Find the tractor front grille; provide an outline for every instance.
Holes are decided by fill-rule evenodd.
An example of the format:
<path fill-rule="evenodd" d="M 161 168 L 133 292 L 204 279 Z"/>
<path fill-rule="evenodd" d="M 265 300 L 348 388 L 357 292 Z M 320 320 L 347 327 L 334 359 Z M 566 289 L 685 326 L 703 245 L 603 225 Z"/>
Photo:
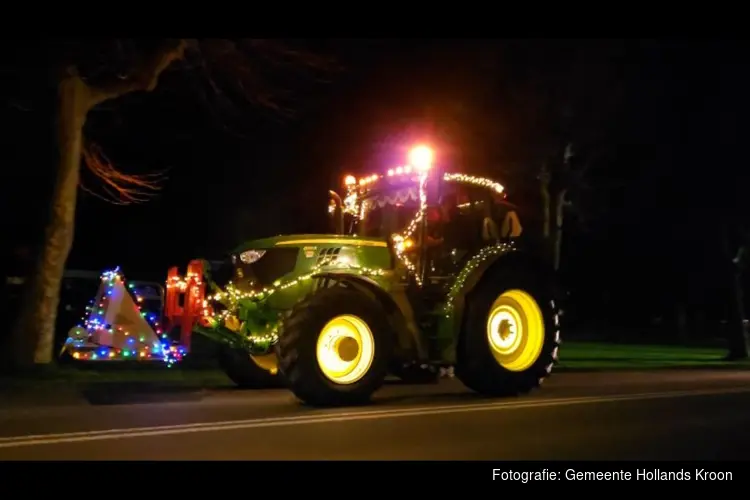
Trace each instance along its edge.
<path fill-rule="evenodd" d="M 332 247 L 330 248 L 324 248 L 319 252 L 316 263 L 317 266 L 323 266 L 335 264 L 338 261 L 339 255 L 342 249 L 341 247 Z"/>
<path fill-rule="evenodd" d="M 237 256 L 232 258 L 235 262 L 232 280 L 235 286 L 241 291 L 245 292 L 269 286 L 275 281 L 294 270 L 299 252 L 299 248 L 272 248 L 266 250 L 266 253 L 257 261 L 251 264 L 244 264 Z"/>

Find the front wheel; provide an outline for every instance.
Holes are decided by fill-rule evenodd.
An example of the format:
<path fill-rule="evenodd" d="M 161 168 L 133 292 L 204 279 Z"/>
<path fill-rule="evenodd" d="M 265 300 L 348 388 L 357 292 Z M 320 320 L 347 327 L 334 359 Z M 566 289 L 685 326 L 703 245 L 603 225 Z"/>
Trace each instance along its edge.
<path fill-rule="evenodd" d="M 297 304 L 282 325 L 277 349 L 280 370 L 284 376 L 289 387 L 300 400 L 313 406 L 335 406 L 363 404 L 383 384 L 392 348 L 392 339 L 381 306 L 374 300 L 355 290 L 341 287 L 320 290 Z"/>
<path fill-rule="evenodd" d="M 560 338 L 559 313 L 549 283 L 542 277 L 532 272 L 519 269 L 502 268 L 483 280 L 467 302 L 466 320 L 458 346 L 456 374 L 465 385 L 476 392 L 491 396 L 505 396 L 526 393 L 539 386 L 550 373 L 556 360 Z"/>
<path fill-rule="evenodd" d="M 228 346 L 222 345 L 218 354 L 219 365 L 231 381 L 235 383 L 238 387 L 246 389 L 260 389 L 277 388 L 283 385 L 281 378 L 276 374 L 270 372 L 258 365 L 251 357 L 249 353 L 241 349 L 231 348 Z"/>

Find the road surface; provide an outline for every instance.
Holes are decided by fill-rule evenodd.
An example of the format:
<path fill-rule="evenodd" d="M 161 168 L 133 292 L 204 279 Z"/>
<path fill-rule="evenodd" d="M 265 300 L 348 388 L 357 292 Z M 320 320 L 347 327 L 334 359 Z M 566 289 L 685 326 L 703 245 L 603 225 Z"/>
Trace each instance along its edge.
<path fill-rule="evenodd" d="M 26 459 L 105 459 L 259 460 L 280 459 L 436 459 L 440 460 L 599 459 L 750 459 L 750 371 L 699 371 L 685 372 L 671 371 L 627 373 L 560 373 L 546 382 L 543 389 L 525 397 L 501 400 L 482 399 L 466 391 L 456 379 L 429 386 L 388 385 L 377 394 L 373 406 L 322 410 L 303 407 L 286 391 L 207 390 L 158 394 L 142 392 L 109 393 L 107 398 L 89 396 L 97 404 L 57 407 L 0 410 L 0 460 Z"/>

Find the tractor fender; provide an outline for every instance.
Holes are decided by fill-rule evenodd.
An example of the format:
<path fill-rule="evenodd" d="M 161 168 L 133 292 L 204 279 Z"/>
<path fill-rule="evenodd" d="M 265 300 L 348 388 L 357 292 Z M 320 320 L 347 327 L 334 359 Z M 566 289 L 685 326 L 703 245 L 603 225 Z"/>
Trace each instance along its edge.
<path fill-rule="evenodd" d="M 500 267 L 511 266 L 518 268 L 525 268 L 548 275 L 552 280 L 554 275 L 551 266 L 547 264 L 534 253 L 521 250 L 511 245 L 503 245 L 485 250 L 469 261 L 457 279 L 451 294 L 451 320 L 448 324 L 449 332 L 447 332 L 452 341 L 443 352 L 443 359 L 450 362 L 455 362 L 459 337 L 463 328 L 465 320 L 464 314 L 467 299 L 471 294 L 484 279 L 491 279 L 493 274 L 492 270 Z M 483 252 L 486 256 L 482 257 Z"/>
<path fill-rule="evenodd" d="M 381 304 L 386 313 L 388 322 L 397 336 L 398 356 L 422 359 L 427 359 L 428 355 L 427 346 L 416 324 L 413 311 L 404 291 L 394 290 L 389 293 L 382 288 L 377 282 L 366 276 L 355 276 L 347 274 L 332 272 L 315 273 L 313 278 L 328 279 L 341 283 L 346 283 Z"/>

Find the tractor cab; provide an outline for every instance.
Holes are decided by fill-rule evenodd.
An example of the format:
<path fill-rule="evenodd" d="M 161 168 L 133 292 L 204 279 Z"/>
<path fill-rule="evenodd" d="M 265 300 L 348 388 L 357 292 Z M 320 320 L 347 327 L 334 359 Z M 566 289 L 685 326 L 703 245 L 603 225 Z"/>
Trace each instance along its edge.
<path fill-rule="evenodd" d="M 502 185 L 489 179 L 462 174 L 448 173 L 432 165 L 432 153 L 427 147 L 413 149 L 408 164 L 388 170 L 382 174 L 368 176 L 358 179 L 348 175 L 345 180 L 346 194 L 342 197 L 332 192 L 329 212 L 339 219 L 337 225 L 345 234 L 381 238 L 392 243 L 397 257 L 412 271 L 420 284 L 431 285 L 447 284 L 465 265 L 470 257 L 483 248 L 519 237 L 523 231 L 515 207 L 507 201 Z"/>

